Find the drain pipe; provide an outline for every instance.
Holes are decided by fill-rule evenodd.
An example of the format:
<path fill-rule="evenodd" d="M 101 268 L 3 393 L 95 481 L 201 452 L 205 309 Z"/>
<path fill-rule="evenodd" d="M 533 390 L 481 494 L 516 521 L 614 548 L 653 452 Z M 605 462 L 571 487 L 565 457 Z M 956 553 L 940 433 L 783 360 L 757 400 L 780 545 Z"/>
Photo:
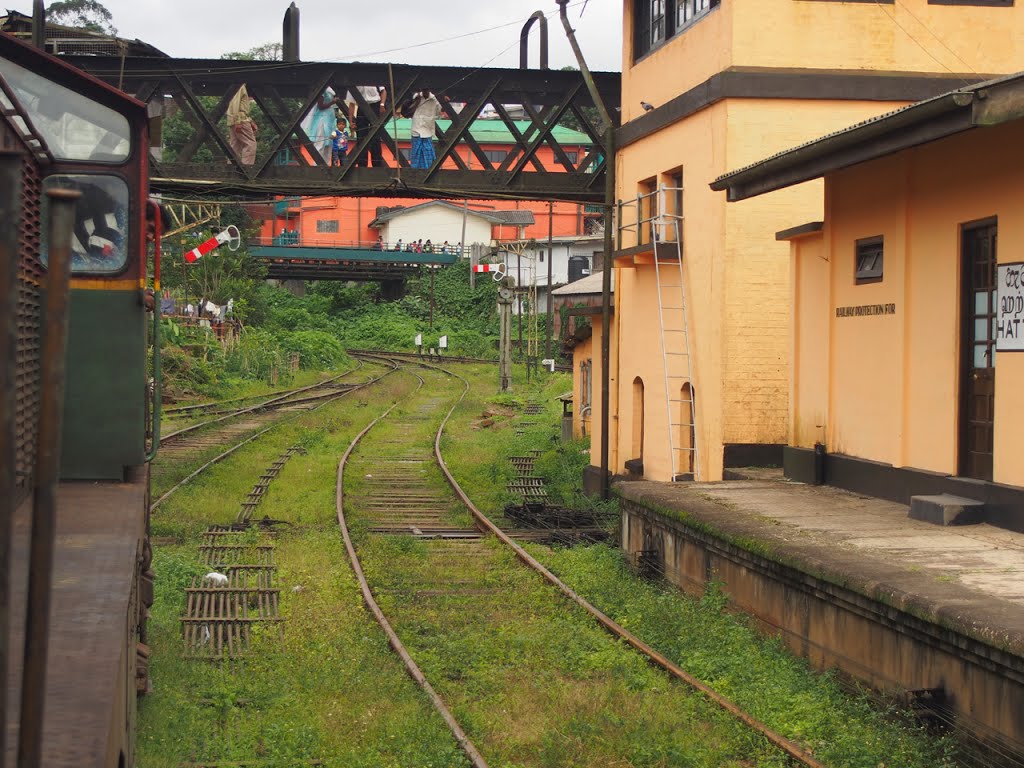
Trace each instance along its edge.
<path fill-rule="evenodd" d="M 612 253 L 613 243 L 613 213 L 615 202 L 615 167 L 614 124 L 592 77 L 567 16 L 567 0 L 556 0 L 559 6 L 560 18 L 592 99 L 602 118 L 606 168 L 604 214 L 604 256 L 602 280 L 602 328 L 601 351 L 602 370 L 601 383 L 601 431 L 600 450 L 601 498 L 607 500 L 610 496 L 609 467 L 610 349 Z"/>

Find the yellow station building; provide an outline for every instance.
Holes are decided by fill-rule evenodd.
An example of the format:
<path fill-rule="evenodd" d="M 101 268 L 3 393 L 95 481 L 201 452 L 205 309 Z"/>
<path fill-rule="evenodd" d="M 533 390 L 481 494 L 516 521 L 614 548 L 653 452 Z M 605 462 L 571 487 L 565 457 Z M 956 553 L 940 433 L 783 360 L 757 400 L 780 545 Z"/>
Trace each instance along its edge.
<path fill-rule="evenodd" d="M 728 190 L 731 201 L 824 176 L 825 218 L 776 233 L 791 249 L 791 352 L 787 476 L 804 481 L 829 483 L 908 504 L 915 495 L 949 494 L 979 502 L 972 517 L 1024 531 L 1024 456 L 1015 439 L 1024 420 L 1024 216 L 1024 73 L 958 90 L 803 145 L 715 181 L 713 188 Z"/>
<path fill-rule="evenodd" d="M 1024 12 L 1006 0 L 911 0 L 856 2 L 809 0 L 624 0 L 624 45 L 621 128 L 616 131 L 617 216 L 614 312 L 610 333 L 608 460 L 609 471 L 663 480 L 694 475 L 701 480 L 720 480 L 726 467 L 780 461 L 789 433 L 789 327 L 790 275 L 787 243 L 774 241 L 774 233 L 797 222 L 822 219 L 822 183 L 814 180 L 731 205 L 707 185 L 727 172 L 819 136 L 968 83 L 1024 68 Z M 586 473 L 590 488 L 600 482 L 601 398 L 601 318 L 595 316 L 591 341 L 574 349 L 574 372 L 586 371 L 594 383 L 591 416 L 594 466 Z"/>

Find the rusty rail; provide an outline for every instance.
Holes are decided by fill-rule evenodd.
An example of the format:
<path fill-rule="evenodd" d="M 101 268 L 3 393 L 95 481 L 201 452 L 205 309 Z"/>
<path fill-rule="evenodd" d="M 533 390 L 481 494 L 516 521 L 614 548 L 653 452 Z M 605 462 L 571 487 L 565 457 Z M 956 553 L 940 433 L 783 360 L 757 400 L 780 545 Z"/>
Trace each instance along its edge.
<path fill-rule="evenodd" d="M 401 659 L 408 673 L 428 696 L 474 768 L 487 768 L 487 764 L 444 702 L 427 680 L 384 615 L 369 586 L 350 536 L 344 512 L 344 497 L 343 486 L 345 465 L 355 448 L 365 435 L 397 407 L 397 401 L 368 425 L 354 438 L 339 462 L 336 485 L 336 507 L 337 517 L 351 566 L 359 584 L 363 599 L 386 635 L 392 648 Z M 424 383 L 421 377 L 419 385 L 413 393 L 418 392 Z"/>
<path fill-rule="evenodd" d="M 283 423 L 278 421 L 263 429 L 240 442 L 203 464 L 161 495 L 151 506 L 151 511 L 156 509 L 178 490 L 193 480 L 209 468 L 222 461 L 245 445 L 255 440 Z M 397 365 L 393 365 L 392 369 L 379 376 L 357 385 L 326 400 L 309 410 L 314 410 L 377 382 L 397 369 Z M 347 375 L 357 369 L 342 374 Z M 164 441 L 168 440 L 165 435 Z"/>
<path fill-rule="evenodd" d="M 454 372 L 443 371 L 449 375 L 462 381 L 464 385 L 463 392 L 442 421 L 435 438 L 435 453 L 437 461 L 452 488 L 479 524 L 512 550 L 521 561 L 540 574 L 551 584 L 596 619 L 605 629 L 634 648 L 671 675 L 705 696 L 714 703 L 763 736 L 782 751 L 808 768 L 826 768 L 818 760 L 797 744 L 750 715 L 706 684 L 688 673 L 674 662 L 644 642 L 605 614 L 573 590 L 511 538 L 478 509 L 462 489 L 449 470 L 441 454 L 440 443 L 445 426 L 454 412 L 469 391 L 469 382 Z"/>

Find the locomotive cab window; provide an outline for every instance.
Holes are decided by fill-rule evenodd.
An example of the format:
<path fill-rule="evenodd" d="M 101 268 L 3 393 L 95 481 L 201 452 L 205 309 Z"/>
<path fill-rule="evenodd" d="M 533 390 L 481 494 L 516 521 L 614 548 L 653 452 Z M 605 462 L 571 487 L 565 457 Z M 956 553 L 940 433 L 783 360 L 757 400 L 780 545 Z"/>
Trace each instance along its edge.
<path fill-rule="evenodd" d="M 26 111 L 33 127 L 37 129 L 56 159 L 107 163 L 121 163 L 127 159 L 131 150 L 131 137 L 129 123 L 125 116 L 76 92 L 8 60 L 0 56 L 0 73 L 11 87 L 16 97 Z"/>
<path fill-rule="evenodd" d="M 88 174 L 49 175 L 44 181 L 44 189 L 63 188 L 82 193 L 76 205 L 75 223 L 71 241 L 71 268 L 74 273 L 114 273 L 122 270 L 127 262 L 129 195 L 127 183 L 119 176 Z M 48 244 L 45 237 L 48 232 L 48 198 L 44 195 L 42 210 L 43 221 L 40 257 L 43 264 L 48 263 Z"/>

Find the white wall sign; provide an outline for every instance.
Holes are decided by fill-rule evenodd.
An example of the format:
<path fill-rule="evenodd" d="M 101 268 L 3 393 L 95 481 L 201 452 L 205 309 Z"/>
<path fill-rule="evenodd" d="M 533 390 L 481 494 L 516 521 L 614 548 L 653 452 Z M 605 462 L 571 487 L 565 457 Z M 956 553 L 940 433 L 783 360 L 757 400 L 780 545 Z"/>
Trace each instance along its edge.
<path fill-rule="evenodd" d="M 417 334 L 415 337 L 414 343 L 416 347 L 421 347 L 422 345 L 422 334 Z"/>
<path fill-rule="evenodd" d="M 438 345 L 440 349 L 446 349 L 448 346 L 448 339 L 447 335 L 439 337 Z"/>
<path fill-rule="evenodd" d="M 996 321 L 995 334 L 997 351 L 1024 351 L 1024 263 L 998 264 Z"/>

